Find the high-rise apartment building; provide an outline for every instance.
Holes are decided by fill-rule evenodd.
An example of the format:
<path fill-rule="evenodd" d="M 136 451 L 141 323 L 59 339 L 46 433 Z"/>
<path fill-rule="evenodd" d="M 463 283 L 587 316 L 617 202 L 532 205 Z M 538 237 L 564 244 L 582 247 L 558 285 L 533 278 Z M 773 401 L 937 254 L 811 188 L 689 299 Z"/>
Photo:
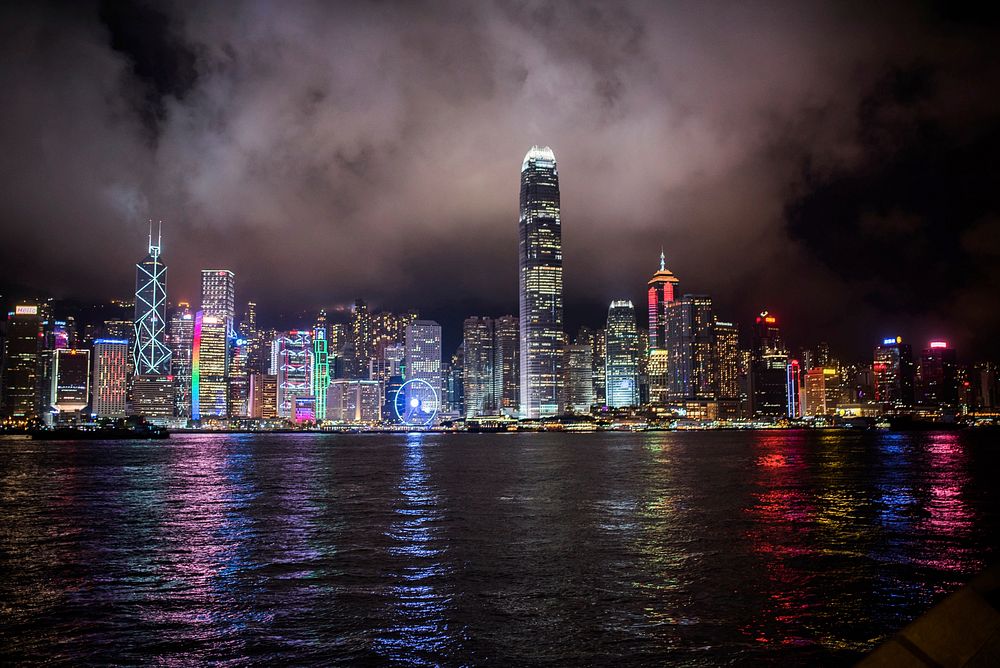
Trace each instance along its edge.
<path fill-rule="evenodd" d="M 630 300 L 616 300 L 609 305 L 607 324 L 606 382 L 607 405 L 613 408 L 635 406 L 639 404 L 639 359 L 641 344 L 637 333 L 634 306 Z"/>
<path fill-rule="evenodd" d="M 93 341 L 93 384 L 91 413 L 99 418 L 121 418 L 126 416 L 127 379 L 128 359 L 130 353 L 128 340 L 100 338 Z"/>
<path fill-rule="evenodd" d="M 559 180 L 555 156 L 550 148 L 534 146 L 526 153 L 521 170 L 519 233 L 520 412 L 523 417 L 532 419 L 555 414 L 559 411 L 564 335 L 563 330 L 562 255 Z"/>
<path fill-rule="evenodd" d="M 157 242 L 154 246 L 150 232 L 147 256 L 136 265 L 136 284 L 133 327 L 133 372 L 140 375 L 167 375 L 170 371 L 170 351 L 166 344 L 166 307 L 167 269 L 162 260 L 159 233 Z"/>

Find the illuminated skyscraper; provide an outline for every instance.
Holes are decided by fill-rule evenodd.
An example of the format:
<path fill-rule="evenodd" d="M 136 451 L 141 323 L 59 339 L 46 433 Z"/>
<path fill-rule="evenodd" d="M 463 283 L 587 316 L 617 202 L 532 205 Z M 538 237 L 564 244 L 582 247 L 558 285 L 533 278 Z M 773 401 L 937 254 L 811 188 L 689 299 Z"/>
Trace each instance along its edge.
<path fill-rule="evenodd" d="M 927 349 L 923 350 L 917 371 L 918 399 L 921 404 L 929 406 L 939 406 L 945 409 L 956 409 L 959 402 L 958 368 L 955 350 L 949 347 L 947 341 L 931 341 Z"/>
<path fill-rule="evenodd" d="M 125 339 L 109 339 L 104 338 L 93 341 L 93 384 L 92 413 L 99 418 L 115 418 L 126 417 L 127 374 L 129 351 L 129 342 Z"/>
<path fill-rule="evenodd" d="M 789 361 L 786 367 L 787 403 L 787 416 L 793 420 L 802 416 L 800 401 L 801 383 L 801 373 L 799 361 L 794 359 Z"/>
<path fill-rule="evenodd" d="M 191 392 L 192 354 L 194 322 L 194 317 L 187 302 L 180 302 L 171 314 L 168 336 L 168 344 L 171 351 L 171 373 L 174 377 L 176 382 L 176 416 L 188 419 L 191 415 Z"/>
<path fill-rule="evenodd" d="M 278 396 L 278 416 L 294 420 L 296 399 L 301 397 L 312 396 L 312 347 L 311 332 L 303 330 L 293 330 L 281 335 L 276 341 Z"/>
<path fill-rule="evenodd" d="M 81 411 L 85 409 L 89 402 L 90 386 L 90 351 L 67 348 L 53 350 L 49 403 L 57 421 L 62 422 L 78 420 Z"/>
<path fill-rule="evenodd" d="M 3 372 L 3 419 L 22 425 L 40 419 L 41 401 L 41 390 L 40 357 L 42 337 L 42 324 L 37 304 L 18 304 L 8 315 L 5 361 Z"/>
<path fill-rule="evenodd" d="M 519 329 L 518 318 L 508 315 L 494 319 L 494 354 L 493 367 L 494 387 L 493 392 L 497 412 L 513 417 L 518 415 L 520 398 Z"/>
<path fill-rule="evenodd" d="M 715 320 L 713 324 L 713 368 L 712 375 L 716 398 L 727 399 L 733 399 L 738 398 L 739 392 L 740 355 L 738 345 L 738 329 L 734 323 Z"/>
<path fill-rule="evenodd" d="M 712 373 L 713 363 L 713 326 L 712 301 L 708 296 L 686 294 L 682 298 L 670 302 L 667 307 L 666 340 L 669 355 L 668 366 L 668 395 L 672 400 L 691 399 L 716 399 Z"/>
<path fill-rule="evenodd" d="M 601 328 L 595 331 L 593 335 L 594 341 L 594 386 L 595 404 L 602 406 L 607 404 L 606 381 L 607 337 L 606 329 Z"/>
<path fill-rule="evenodd" d="M 166 305 L 167 269 L 161 259 L 161 249 L 159 232 L 157 243 L 153 245 L 150 231 L 147 256 L 137 264 L 135 301 L 134 308 L 133 363 L 134 373 L 139 374 L 165 375 L 170 373 L 170 351 L 166 344 Z"/>
<path fill-rule="evenodd" d="M 231 339 L 229 346 L 229 363 L 227 371 L 228 399 L 228 417 L 248 417 L 250 412 L 249 397 L 248 357 L 249 345 L 248 340 L 241 338 Z"/>
<path fill-rule="evenodd" d="M 312 394 L 314 398 L 314 406 L 316 419 L 321 421 L 326 419 L 327 409 L 327 395 L 330 382 L 330 375 L 329 358 L 327 345 L 326 330 L 325 326 L 317 326 L 313 331 L 313 347 L 311 380 L 312 386 Z"/>
<path fill-rule="evenodd" d="M 439 324 L 433 321 L 425 320 L 416 320 L 407 327 L 405 337 L 406 345 L 405 380 L 421 379 L 430 384 L 436 394 L 438 401 L 436 406 L 432 406 L 425 402 L 429 410 L 438 410 L 441 404 L 440 399 L 443 386 L 441 372 L 442 351 L 441 328 Z M 406 396 L 406 401 L 410 402 L 410 397 Z"/>
<path fill-rule="evenodd" d="M 815 366 L 804 374 L 803 388 L 802 416 L 823 416 L 833 414 L 839 402 L 840 386 L 840 377 L 836 368 Z"/>
<path fill-rule="evenodd" d="M 788 355 L 781 340 L 777 317 L 764 310 L 756 317 L 753 335 L 750 384 L 752 411 L 755 416 L 776 418 L 788 416 L 788 394 L 787 369 Z"/>
<path fill-rule="evenodd" d="M 638 360 L 641 346 L 636 328 L 634 305 L 628 300 L 617 300 L 610 304 L 607 322 L 607 352 L 606 361 L 607 405 L 611 407 L 624 407 L 638 405 L 639 400 L 638 375 Z"/>
<path fill-rule="evenodd" d="M 525 156 L 521 170 L 519 237 L 520 381 L 520 414 L 527 419 L 557 414 L 561 405 L 559 395 L 562 376 L 563 316 L 562 253 L 559 182 L 556 161 L 551 148 L 534 146 Z"/>
<path fill-rule="evenodd" d="M 353 307 L 349 324 L 349 341 L 344 350 L 345 358 L 345 376 L 354 379 L 368 379 L 370 362 L 375 356 L 375 346 L 373 332 L 373 319 L 366 303 L 362 299 L 357 299 Z"/>
<path fill-rule="evenodd" d="M 142 416 L 154 423 L 166 424 L 175 416 L 176 400 L 176 384 L 173 376 L 162 374 L 145 374 L 134 376 L 132 383 L 132 414 Z"/>
<path fill-rule="evenodd" d="M 258 419 L 273 419 L 278 417 L 277 406 L 277 375 L 255 372 L 250 374 L 250 417 Z"/>
<path fill-rule="evenodd" d="M 593 385 L 593 353 L 592 346 L 587 343 L 569 345 L 565 347 L 564 374 L 564 386 L 565 410 L 580 414 L 589 413 L 594 402 Z"/>
<path fill-rule="evenodd" d="M 665 267 L 665 256 L 661 249 L 659 269 L 648 282 L 649 349 L 667 349 L 667 305 L 675 300 L 675 292 L 679 279 Z"/>
<path fill-rule="evenodd" d="M 192 360 L 192 419 L 197 420 L 213 417 L 224 418 L 228 416 L 227 350 L 228 336 L 224 318 L 206 315 L 200 311 L 195 314 L 193 333 Z"/>
<path fill-rule="evenodd" d="M 202 283 L 201 288 L 201 310 L 205 316 L 221 319 L 225 324 L 227 339 L 235 338 L 235 274 L 229 270 L 222 270 L 206 269 L 201 272 Z"/>
<path fill-rule="evenodd" d="M 470 317 L 465 320 L 463 325 L 464 357 L 463 382 L 465 401 L 465 417 L 472 417 L 495 414 L 496 408 L 494 392 L 495 388 L 494 369 L 495 352 L 494 323 L 493 319 L 482 317 Z"/>
<path fill-rule="evenodd" d="M 875 401 L 892 408 L 908 407 L 914 405 L 914 387 L 915 369 L 911 346 L 902 342 L 902 337 L 886 338 L 874 351 L 872 368 L 873 372 Z"/>

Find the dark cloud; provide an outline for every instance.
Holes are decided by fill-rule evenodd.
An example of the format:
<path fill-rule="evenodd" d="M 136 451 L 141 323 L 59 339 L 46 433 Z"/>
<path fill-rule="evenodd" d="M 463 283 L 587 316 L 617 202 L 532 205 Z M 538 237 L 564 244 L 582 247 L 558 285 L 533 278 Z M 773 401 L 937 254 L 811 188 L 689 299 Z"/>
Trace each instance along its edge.
<path fill-rule="evenodd" d="M 87 3 L 5 6 L 0 12 L 0 137 L 1 289 L 13 286 L 83 298 L 128 294 L 149 218 L 163 219 L 171 296 L 194 298 L 199 268 L 227 266 L 238 272 L 239 299 L 255 298 L 272 314 L 347 302 L 358 294 L 389 308 L 415 307 L 450 324 L 470 312 L 498 314 L 515 310 L 518 169 L 531 144 L 551 144 L 559 160 L 563 199 L 567 317 L 571 326 L 599 322 L 611 297 L 639 299 L 662 244 L 686 291 L 712 294 L 722 315 L 744 322 L 762 305 L 782 312 L 792 339 L 807 344 L 822 338 L 859 356 L 884 332 L 947 336 L 996 354 L 996 268 L 998 82 L 996 13 L 972 14 L 944 5 L 765 4 L 496 2 L 490 3 Z"/>

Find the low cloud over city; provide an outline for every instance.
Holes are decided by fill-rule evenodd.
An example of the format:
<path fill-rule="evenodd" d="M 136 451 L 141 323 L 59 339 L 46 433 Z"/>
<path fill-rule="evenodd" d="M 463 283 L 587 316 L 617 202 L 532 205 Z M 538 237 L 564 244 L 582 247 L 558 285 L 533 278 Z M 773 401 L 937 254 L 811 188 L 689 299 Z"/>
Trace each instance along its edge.
<path fill-rule="evenodd" d="M 743 323 L 764 306 L 782 314 L 788 337 L 804 344 L 824 339 L 862 357 L 881 336 L 941 337 L 996 354 L 1000 281 L 1000 203 L 996 154 L 1000 153 L 996 15 L 952 14 L 946 5 L 860 7 L 842 4 L 566 3 L 523 2 L 122 4 L 26 3 L 0 9 L 0 138 L 0 294 L 43 294 L 83 300 L 131 294 L 136 262 L 144 255 L 148 219 L 162 220 L 170 299 L 198 299 L 198 269 L 222 267 L 236 271 L 238 300 L 257 299 L 264 314 L 334 305 L 360 296 L 389 309 L 415 308 L 447 324 L 473 313 L 516 313 L 518 185 L 522 156 L 534 144 L 551 146 L 558 161 L 561 188 L 567 324 L 599 323 L 614 297 L 640 299 L 662 249 L 684 292 L 710 294 L 719 314 Z"/>

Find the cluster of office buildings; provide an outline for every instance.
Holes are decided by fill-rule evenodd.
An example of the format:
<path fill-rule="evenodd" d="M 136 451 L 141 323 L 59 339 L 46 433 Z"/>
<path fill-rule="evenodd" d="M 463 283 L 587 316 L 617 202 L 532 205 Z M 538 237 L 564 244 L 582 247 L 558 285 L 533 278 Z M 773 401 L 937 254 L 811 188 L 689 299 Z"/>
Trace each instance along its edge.
<path fill-rule="evenodd" d="M 254 301 L 237 313 L 236 273 L 227 269 L 203 269 L 199 304 L 170 303 L 160 235 L 150 233 L 147 255 L 137 263 L 132 315 L 80 328 L 71 316 L 59 320 L 49 301 L 26 301 L 16 304 L 4 324 L 0 386 L 0 416 L 6 425 L 69 424 L 137 416 L 170 426 L 285 427 L 290 425 L 421 426 L 496 418 L 539 422 L 560 416 L 615 417 L 729 423 L 739 421 L 774 422 L 915 413 L 928 417 L 997 408 L 997 369 L 989 364 L 962 367 L 946 341 L 932 341 L 918 355 L 898 336 L 875 345 L 871 362 L 845 365 L 832 357 L 825 343 L 793 355 L 782 339 L 777 315 L 764 310 L 755 317 L 744 347 L 736 323 L 718 316 L 709 295 L 681 291 L 681 280 L 668 269 L 664 252 L 647 283 L 647 310 L 641 319 L 630 299 L 611 301 L 605 322 L 568 335 L 564 325 L 559 177 L 555 156 L 549 147 L 535 147 L 526 154 L 521 169 L 519 232 L 519 315 L 473 316 L 463 322 L 461 346 L 447 359 L 442 355 L 441 325 L 412 313 L 372 312 L 364 301 L 356 300 L 347 318 L 335 323 L 324 310 L 297 329 L 278 331 L 259 326 Z"/>

